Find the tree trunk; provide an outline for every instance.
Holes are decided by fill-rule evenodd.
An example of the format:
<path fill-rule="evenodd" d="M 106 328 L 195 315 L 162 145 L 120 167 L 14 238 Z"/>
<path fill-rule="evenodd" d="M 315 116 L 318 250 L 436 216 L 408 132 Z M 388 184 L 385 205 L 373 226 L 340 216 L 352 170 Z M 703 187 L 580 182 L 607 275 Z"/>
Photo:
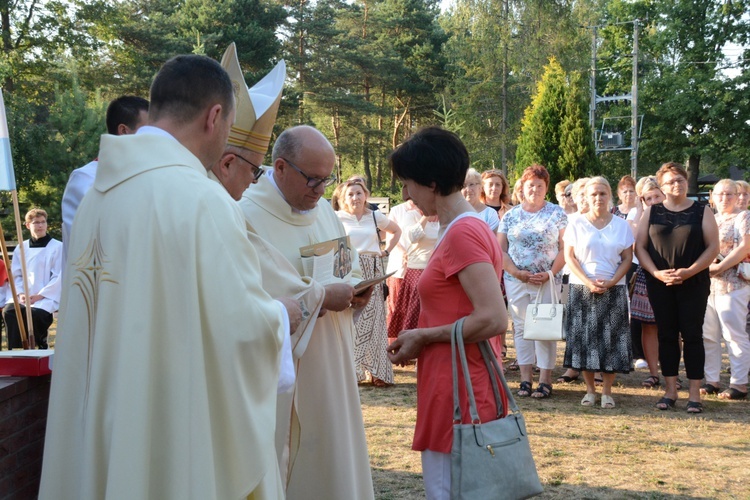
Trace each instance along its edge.
<path fill-rule="evenodd" d="M 369 188 L 372 184 L 372 177 L 370 165 L 369 136 L 368 138 L 367 128 L 369 130 L 369 123 L 365 120 L 365 130 L 362 134 L 362 160 L 365 178 Z"/>
<path fill-rule="evenodd" d="M 696 153 L 691 153 L 688 158 L 687 164 L 688 180 L 688 194 L 698 194 L 699 165 L 701 159 L 701 155 Z"/>
<path fill-rule="evenodd" d="M 0 20 L 2 32 L 1 36 L 3 53 L 9 58 L 14 47 L 11 38 L 10 5 L 9 1 L 5 0 L 5 1 L 0 2 Z M 11 71 L 4 81 L 3 87 L 6 92 L 12 92 L 14 89 L 14 82 Z"/>
<path fill-rule="evenodd" d="M 405 118 L 409 115 L 410 106 L 410 102 L 411 98 L 406 99 L 406 102 L 402 101 L 399 97 L 396 97 L 397 101 L 404 109 L 399 117 L 397 110 L 394 114 L 394 124 L 392 136 L 392 148 L 395 149 L 400 142 L 399 138 L 399 134 L 400 130 Z"/>
<path fill-rule="evenodd" d="M 381 91 L 381 99 L 380 112 L 378 115 L 378 123 L 377 127 L 379 132 L 378 139 L 378 151 L 383 151 L 384 148 L 382 136 L 384 118 L 383 120 L 383 110 L 385 109 L 386 101 L 386 95 L 385 91 Z M 376 171 L 374 187 L 380 188 L 382 185 L 382 179 L 383 163 L 382 154 L 378 154 L 376 162 Z"/>
<path fill-rule="evenodd" d="M 297 69 L 298 73 L 298 81 L 301 97 L 298 109 L 298 123 L 301 124 L 305 122 L 304 118 L 305 108 L 305 86 L 306 82 L 305 77 L 305 36 L 303 19 L 306 0 L 300 0 L 299 5 L 300 18 L 298 20 L 299 29 L 298 34 L 299 38 L 298 43 L 298 65 Z"/>
<path fill-rule="evenodd" d="M 334 146 L 336 153 L 336 175 L 340 182 L 343 176 L 342 167 L 342 159 L 340 151 L 339 153 L 340 137 L 340 133 L 341 129 L 340 118 L 337 109 L 334 109 L 331 116 L 333 134 L 334 136 Z"/>

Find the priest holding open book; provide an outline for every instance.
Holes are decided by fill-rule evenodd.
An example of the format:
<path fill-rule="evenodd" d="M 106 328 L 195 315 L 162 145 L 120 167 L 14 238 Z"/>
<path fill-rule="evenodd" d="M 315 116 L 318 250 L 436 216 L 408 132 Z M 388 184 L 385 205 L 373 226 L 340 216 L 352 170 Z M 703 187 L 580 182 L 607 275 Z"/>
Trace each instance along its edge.
<path fill-rule="evenodd" d="M 327 498 L 372 499 L 374 494 L 354 364 L 354 333 L 353 312 L 365 306 L 370 298 L 371 288 L 362 294 L 344 297 L 337 293 L 327 294 L 322 307 L 328 311 L 318 319 L 304 351 L 295 350 L 294 355 L 297 362 L 297 374 L 288 443 L 283 454 L 282 477 L 286 482 L 287 499 Z M 316 129 L 306 126 L 297 126 L 283 132 L 275 141 L 272 157 L 273 167 L 244 193 L 240 203 L 250 229 L 275 246 L 300 273 L 304 274 L 300 249 L 346 236 L 344 229 L 328 202 L 321 198 L 326 187 L 336 180 L 331 175 L 335 162 L 335 153 L 329 141 Z M 335 278 L 340 282 L 355 285 L 362 279 L 356 251 L 352 251 L 351 259 L 352 271 L 345 279 Z"/>

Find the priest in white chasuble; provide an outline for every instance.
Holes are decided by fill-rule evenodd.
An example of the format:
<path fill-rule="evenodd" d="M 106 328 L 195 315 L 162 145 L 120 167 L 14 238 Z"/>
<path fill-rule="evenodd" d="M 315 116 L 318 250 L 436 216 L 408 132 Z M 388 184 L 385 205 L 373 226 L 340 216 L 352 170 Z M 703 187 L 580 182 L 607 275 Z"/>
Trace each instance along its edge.
<path fill-rule="evenodd" d="M 73 222 L 54 362 L 40 498 L 87 500 L 132 498 L 195 499 L 283 498 L 273 441 L 279 356 L 289 319 L 300 311 L 286 310 L 261 288 L 259 259 L 247 237 L 242 212 L 221 186 L 207 178 L 207 170 L 222 154 L 235 113 L 231 81 L 219 64 L 204 56 L 178 56 L 165 63 L 152 84 L 149 123 L 135 135 L 102 137 L 96 182 L 84 199 Z"/>
<path fill-rule="evenodd" d="M 286 493 L 289 500 L 317 498 L 358 500 L 374 498 L 374 494 L 353 358 L 354 323 L 352 317 L 354 309 L 364 307 L 370 295 L 352 296 L 350 290 L 333 289 L 329 284 L 323 306 L 327 313 L 317 319 L 312 334 L 305 345 L 297 344 L 294 349 L 297 373 L 286 443 L 279 456 L 283 457 L 282 478 L 286 479 Z M 278 249 L 300 274 L 304 274 L 300 254 L 301 247 L 345 236 L 344 229 L 328 202 L 321 198 L 326 186 L 333 182 L 331 175 L 335 161 L 334 150 L 325 137 L 313 127 L 299 126 L 287 130 L 278 137 L 273 149 L 273 167 L 244 193 L 240 204 L 251 229 Z M 356 251 L 352 258 L 351 285 L 361 280 Z"/>

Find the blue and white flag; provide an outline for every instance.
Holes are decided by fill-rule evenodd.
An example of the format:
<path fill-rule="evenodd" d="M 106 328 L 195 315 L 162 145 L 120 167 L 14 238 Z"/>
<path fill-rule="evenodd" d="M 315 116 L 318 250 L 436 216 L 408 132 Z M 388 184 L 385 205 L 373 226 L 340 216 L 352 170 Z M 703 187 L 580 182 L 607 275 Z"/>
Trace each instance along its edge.
<path fill-rule="evenodd" d="M 16 190 L 16 184 L 12 159 L 5 107 L 2 91 L 0 88 L 0 190 L 7 191 L 12 191 Z"/>

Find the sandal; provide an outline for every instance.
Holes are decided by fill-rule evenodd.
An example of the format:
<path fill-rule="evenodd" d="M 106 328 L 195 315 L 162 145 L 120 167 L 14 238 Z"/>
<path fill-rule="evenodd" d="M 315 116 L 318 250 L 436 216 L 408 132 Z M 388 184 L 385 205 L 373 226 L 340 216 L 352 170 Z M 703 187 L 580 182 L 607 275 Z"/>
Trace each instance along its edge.
<path fill-rule="evenodd" d="M 712 395 L 719 394 L 721 391 L 720 387 L 709 383 L 705 383 L 707 384 L 702 385 L 700 389 L 700 394 L 703 395 Z"/>
<path fill-rule="evenodd" d="M 582 406 L 586 406 L 590 407 L 594 405 L 596 400 L 596 394 L 594 393 L 587 393 L 583 398 L 580 403 Z"/>
<path fill-rule="evenodd" d="M 594 377 L 595 386 L 602 386 L 603 384 L 603 378 Z"/>
<path fill-rule="evenodd" d="M 570 376 L 564 374 L 557 378 L 557 382 L 560 383 L 570 383 L 574 382 L 578 380 L 580 375 L 580 372 L 574 376 Z"/>
<path fill-rule="evenodd" d="M 514 359 L 510 364 L 507 369 L 509 371 L 518 371 L 521 369 L 520 368 L 518 364 L 518 360 L 516 359 Z"/>
<path fill-rule="evenodd" d="M 687 413 L 695 414 L 702 413 L 703 411 L 703 406 L 702 402 L 688 401 L 686 408 Z"/>
<path fill-rule="evenodd" d="M 381 379 L 373 377 L 372 381 L 372 385 L 375 387 L 389 387 L 393 385 L 392 383 L 389 383 Z"/>
<path fill-rule="evenodd" d="M 670 398 L 664 397 L 663 397 L 656 403 L 656 408 L 663 411 L 667 410 L 672 409 L 675 407 L 676 400 Z"/>
<path fill-rule="evenodd" d="M 683 381 L 679 378 L 677 378 L 676 382 L 676 386 L 677 390 L 682 390 L 683 388 Z"/>
<path fill-rule="evenodd" d="M 660 380 L 658 376 L 652 375 L 646 379 L 641 383 L 642 387 L 652 389 L 650 388 L 658 387 L 660 384 Z"/>
<path fill-rule="evenodd" d="M 545 383 L 539 383 L 537 388 L 531 395 L 532 398 L 541 399 L 547 398 L 551 396 L 552 390 L 552 385 Z"/>
<path fill-rule="evenodd" d="M 731 387 L 718 394 L 718 398 L 722 399 L 733 400 L 743 400 L 747 398 L 748 393 L 740 391 Z"/>
<path fill-rule="evenodd" d="M 605 409 L 610 409 L 615 408 L 615 402 L 613 398 L 611 396 L 602 394 L 601 399 L 601 407 Z"/>
<path fill-rule="evenodd" d="M 527 381 L 523 381 L 520 383 L 520 387 L 517 392 L 517 396 L 522 397 L 529 397 L 532 393 L 532 386 L 531 382 Z"/>

